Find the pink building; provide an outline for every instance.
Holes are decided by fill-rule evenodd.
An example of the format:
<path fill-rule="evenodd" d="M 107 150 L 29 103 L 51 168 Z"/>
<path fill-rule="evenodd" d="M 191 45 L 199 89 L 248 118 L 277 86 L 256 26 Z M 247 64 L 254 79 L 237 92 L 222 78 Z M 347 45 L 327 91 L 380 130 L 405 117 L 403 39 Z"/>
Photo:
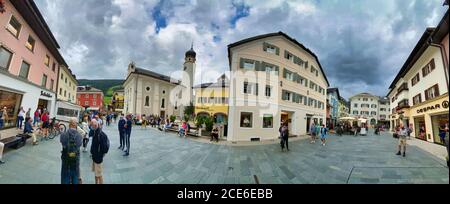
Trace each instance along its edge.
<path fill-rule="evenodd" d="M 32 113 L 38 108 L 47 109 L 53 117 L 55 108 L 57 83 L 60 64 L 68 67 L 58 50 L 59 46 L 34 2 L 31 0 L 12 1 L 8 0 L 3 0 L 4 12 L 0 13 L 0 107 L 7 107 L 8 111 L 8 118 L 5 126 L 9 127 L 13 126 L 19 108 L 22 106 L 26 111 L 31 107 Z"/>

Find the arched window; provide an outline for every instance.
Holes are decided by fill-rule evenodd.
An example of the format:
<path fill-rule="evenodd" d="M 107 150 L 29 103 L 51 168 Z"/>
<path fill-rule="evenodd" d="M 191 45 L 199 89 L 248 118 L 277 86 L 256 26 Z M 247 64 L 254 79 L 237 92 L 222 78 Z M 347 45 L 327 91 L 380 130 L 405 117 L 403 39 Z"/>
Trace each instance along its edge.
<path fill-rule="evenodd" d="M 149 96 L 146 96 L 145 101 L 145 106 L 147 106 L 148 108 L 149 104 Z"/>

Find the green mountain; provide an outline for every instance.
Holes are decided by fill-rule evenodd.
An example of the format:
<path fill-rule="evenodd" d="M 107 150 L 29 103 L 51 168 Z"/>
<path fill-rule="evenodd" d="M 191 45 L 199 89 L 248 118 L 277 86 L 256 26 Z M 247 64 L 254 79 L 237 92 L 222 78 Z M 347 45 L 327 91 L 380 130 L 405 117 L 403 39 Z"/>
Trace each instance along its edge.
<path fill-rule="evenodd" d="M 84 86 L 89 85 L 98 89 L 102 90 L 105 96 L 111 96 L 113 91 L 121 88 L 122 83 L 123 85 L 124 80 L 110 79 L 93 80 L 87 79 L 79 79 L 78 81 L 80 86 Z"/>

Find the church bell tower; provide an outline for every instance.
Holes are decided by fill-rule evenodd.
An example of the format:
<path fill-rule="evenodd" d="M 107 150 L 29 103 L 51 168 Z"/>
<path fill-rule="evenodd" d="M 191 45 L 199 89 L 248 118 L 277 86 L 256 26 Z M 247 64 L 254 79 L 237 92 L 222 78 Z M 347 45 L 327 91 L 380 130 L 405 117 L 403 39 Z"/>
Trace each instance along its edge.
<path fill-rule="evenodd" d="M 190 87 L 186 87 L 189 89 L 190 97 L 190 101 L 194 104 L 193 88 L 194 82 L 194 76 L 196 64 L 196 53 L 193 48 L 193 43 L 191 46 L 191 49 L 185 53 L 185 61 L 183 71 L 186 72 L 186 73 L 189 78 L 187 79 L 186 80 L 184 76 L 183 78 L 184 84 L 188 85 Z"/>

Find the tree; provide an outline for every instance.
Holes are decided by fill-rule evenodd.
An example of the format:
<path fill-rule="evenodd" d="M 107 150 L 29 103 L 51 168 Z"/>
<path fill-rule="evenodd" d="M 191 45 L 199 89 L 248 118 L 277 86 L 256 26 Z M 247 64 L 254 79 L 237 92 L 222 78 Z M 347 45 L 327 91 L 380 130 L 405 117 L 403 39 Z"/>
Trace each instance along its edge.
<path fill-rule="evenodd" d="M 191 120 L 189 119 L 194 118 L 195 112 L 195 108 L 192 102 L 191 101 L 189 105 L 185 107 L 184 112 L 185 118 L 187 115 L 187 120 Z"/>

